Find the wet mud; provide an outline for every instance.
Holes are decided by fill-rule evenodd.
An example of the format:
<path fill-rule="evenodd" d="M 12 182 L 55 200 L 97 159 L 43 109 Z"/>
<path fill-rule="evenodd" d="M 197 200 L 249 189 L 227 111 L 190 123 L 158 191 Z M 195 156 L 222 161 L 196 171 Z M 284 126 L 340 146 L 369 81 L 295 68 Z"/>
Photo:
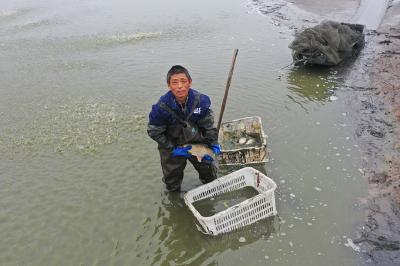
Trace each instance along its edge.
<path fill-rule="evenodd" d="M 372 33 L 370 37 L 375 51 L 373 60 L 368 68 L 369 86 L 373 89 L 363 93 L 362 97 L 369 100 L 361 103 L 364 107 L 364 117 L 358 127 L 357 135 L 369 134 L 371 137 L 363 139 L 366 158 L 364 163 L 365 175 L 369 184 L 369 197 L 365 200 L 368 207 L 366 223 L 360 232 L 361 237 L 354 241 L 367 249 L 368 261 L 375 265 L 400 265 L 400 133 L 400 22 L 399 25 L 393 25 L 383 24 L 377 31 Z"/>
<path fill-rule="evenodd" d="M 356 237 L 354 243 L 364 259 L 359 265 L 400 265 L 400 18 L 400 1 L 390 1 L 382 22 L 376 30 L 366 30 L 365 46 L 358 58 L 350 64 L 338 66 L 337 69 L 342 73 L 344 86 L 351 92 L 352 96 L 348 101 L 356 127 L 354 134 L 358 137 L 363 153 L 363 166 L 360 170 L 368 183 L 368 194 L 363 200 L 366 207 L 366 220 L 355 233 Z M 269 1 L 253 0 L 254 4 L 258 7 L 259 12 L 268 16 L 273 24 L 285 29 L 293 34 L 304 28 L 313 26 L 325 19 L 330 19 L 342 22 L 351 22 L 358 11 L 359 1 L 338 1 L 335 8 L 330 10 L 328 15 L 323 13 L 325 1 L 318 1 L 298 0 L 288 2 L 279 0 Z M 282 34 L 287 31 L 282 29 Z M 341 66 L 346 69 L 341 71 Z"/>

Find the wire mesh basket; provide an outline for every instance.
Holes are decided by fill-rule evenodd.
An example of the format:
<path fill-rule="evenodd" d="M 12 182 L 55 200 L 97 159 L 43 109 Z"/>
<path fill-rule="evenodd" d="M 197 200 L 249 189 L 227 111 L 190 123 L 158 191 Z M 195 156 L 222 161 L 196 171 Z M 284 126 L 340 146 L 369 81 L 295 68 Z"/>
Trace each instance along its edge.
<path fill-rule="evenodd" d="M 267 139 L 267 135 L 264 133 L 262 125 L 261 118 L 256 116 L 233 120 L 228 122 L 222 123 L 219 133 L 218 140 L 222 148 L 219 163 L 221 166 L 240 165 L 249 165 L 253 164 L 266 163 L 268 160 Z"/>
<path fill-rule="evenodd" d="M 251 167 L 246 167 L 217 179 L 214 181 L 191 190 L 185 194 L 184 199 L 186 204 L 197 219 L 206 234 L 214 235 L 218 235 L 222 233 L 226 233 L 247 225 L 251 224 L 257 221 L 277 214 L 274 192 L 276 188 L 276 184 L 273 180 L 266 176 L 261 172 Z M 200 214 L 193 204 L 197 201 L 205 199 L 210 199 L 216 196 L 232 191 L 241 189 L 247 187 L 251 187 L 255 189 L 258 194 L 226 209 L 211 216 L 206 217 Z"/>

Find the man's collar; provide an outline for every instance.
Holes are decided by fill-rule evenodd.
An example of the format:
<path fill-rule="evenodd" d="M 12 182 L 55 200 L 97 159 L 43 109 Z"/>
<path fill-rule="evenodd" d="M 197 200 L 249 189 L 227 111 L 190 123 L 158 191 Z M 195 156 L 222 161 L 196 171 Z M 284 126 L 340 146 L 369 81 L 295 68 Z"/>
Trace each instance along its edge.
<path fill-rule="evenodd" d="M 188 92 L 188 94 L 185 100 L 184 104 L 186 104 L 187 103 L 189 98 L 192 97 L 193 91 L 191 87 Z M 176 98 L 170 90 L 169 92 L 170 94 L 176 103 L 176 104 L 180 104 L 178 100 Z"/>

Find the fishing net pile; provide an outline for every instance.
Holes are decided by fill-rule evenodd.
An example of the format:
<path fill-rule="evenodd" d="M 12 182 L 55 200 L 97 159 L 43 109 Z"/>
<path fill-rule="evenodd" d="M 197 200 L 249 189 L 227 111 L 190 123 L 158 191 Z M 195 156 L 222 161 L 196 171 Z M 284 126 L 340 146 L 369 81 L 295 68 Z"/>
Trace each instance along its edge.
<path fill-rule="evenodd" d="M 292 51 L 292 56 L 295 63 L 325 65 L 329 66 L 336 65 L 348 58 L 358 54 L 364 44 L 364 26 L 357 24 L 349 24 L 330 21 L 325 21 L 320 24 L 312 28 L 308 28 L 296 35 L 295 39 L 289 46 Z"/>

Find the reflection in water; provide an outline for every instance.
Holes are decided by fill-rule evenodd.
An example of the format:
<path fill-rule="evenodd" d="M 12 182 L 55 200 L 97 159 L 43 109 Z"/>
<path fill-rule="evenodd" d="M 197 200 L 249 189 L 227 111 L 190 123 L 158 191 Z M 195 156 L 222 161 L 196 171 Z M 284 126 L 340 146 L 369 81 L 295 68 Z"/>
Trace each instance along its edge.
<path fill-rule="evenodd" d="M 143 225 L 145 230 L 144 235 L 138 237 L 136 240 L 141 252 L 138 252 L 137 257 L 151 265 L 198 265 L 205 263 L 208 265 L 217 265 L 217 261 L 215 256 L 229 250 L 236 250 L 242 246 L 245 246 L 260 240 L 268 240 L 269 236 L 277 231 L 278 223 L 278 218 L 274 217 L 268 218 L 230 233 L 217 236 L 204 235 L 200 230 L 195 218 L 185 204 L 182 195 L 177 193 L 169 193 L 162 196 L 162 201 L 157 213 L 156 224 L 151 225 L 151 218 L 147 219 Z M 151 240 L 147 247 L 140 246 L 140 242 L 147 237 Z"/>
<path fill-rule="evenodd" d="M 291 69 L 288 73 L 287 80 L 289 85 L 288 89 L 296 95 L 301 97 L 300 99 L 292 95 L 288 95 L 289 98 L 296 103 L 301 105 L 304 100 L 318 102 L 326 102 L 333 93 L 336 86 L 336 77 L 333 75 L 336 73 L 328 68 L 318 68 L 302 67 L 300 68 L 295 68 Z"/>

